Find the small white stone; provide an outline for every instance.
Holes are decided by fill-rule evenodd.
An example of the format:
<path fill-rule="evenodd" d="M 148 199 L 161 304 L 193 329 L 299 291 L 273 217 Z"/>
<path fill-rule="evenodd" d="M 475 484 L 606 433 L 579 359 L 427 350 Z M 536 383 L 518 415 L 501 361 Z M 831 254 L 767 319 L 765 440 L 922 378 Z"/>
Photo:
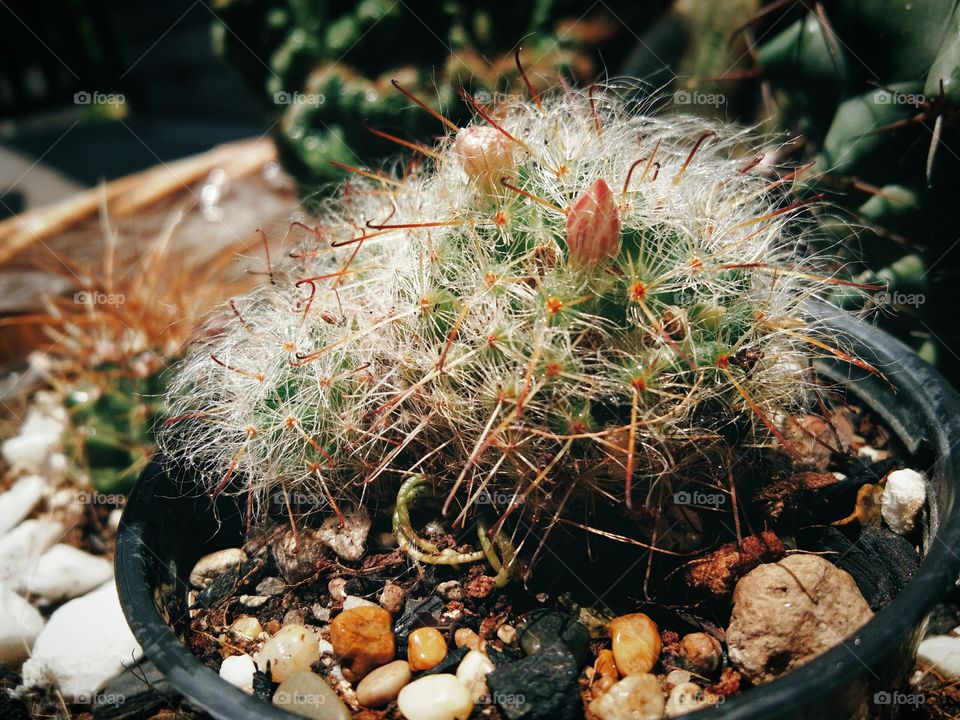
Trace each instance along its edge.
<path fill-rule="evenodd" d="M 22 676 L 24 685 L 31 687 L 55 685 L 68 701 L 86 701 L 108 681 L 122 672 L 141 657 L 142 652 L 131 632 L 122 612 L 114 583 L 110 582 L 93 592 L 68 602 L 55 611 L 34 644 L 32 655 L 23 665 Z"/>
<path fill-rule="evenodd" d="M 436 674 L 422 677 L 405 686 L 400 692 L 397 699 L 399 709 L 407 720 L 465 720 L 470 716 L 474 704 L 467 690 L 453 674 Z"/>
<path fill-rule="evenodd" d="M 872 463 L 876 463 L 889 457 L 889 453 L 885 450 L 878 449 L 868 445 L 860 447 L 857 454 L 858 458 L 864 459 L 869 461 Z"/>
<path fill-rule="evenodd" d="M 8 464 L 12 466 L 26 466 L 38 469 L 46 463 L 49 455 L 61 447 L 61 438 L 66 422 L 66 413 L 62 405 L 42 401 L 38 403 L 35 398 L 34 404 L 29 409 L 17 435 L 4 442 L 0 451 Z"/>
<path fill-rule="evenodd" d="M 343 578 L 332 578 L 328 584 L 328 591 L 334 601 L 345 601 L 346 597 L 347 597 L 345 588 L 346 584 L 346 580 Z"/>
<path fill-rule="evenodd" d="M 343 607 L 344 611 L 359 607 L 368 606 L 376 606 L 376 603 L 370 601 L 358 596 L 349 595 L 344 598 Z"/>
<path fill-rule="evenodd" d="M 881 514 L 884 520 L 893 531 L 899 534 L 906 534 L 913 529 L 917 517 L 925 501 L 926 493 L 925 481 L 922 474 L 912 469 L 903 469 L 891 472 L 887 477 L 882 497 Z"/>
<path fill-rule="evenodd" d="M 11 466 L 28 467 L 34 469 L 40 468 L 59 440 L 59 436 L 55 438 L 41 435 L 17 435 L 4 441 L 0 447 L 4 460 Z"/>
<path fill-rule="evenodd" d="M 249 694 L 253 694 L 253 676 L 257 669 L 253 659 L 250 655 L 242 654 L 230 656 L 224 659 L 219 670 L 220 677 L 232 685 Z"/>
<path fill-rule="evenodd" d="M 676 669 L 677 670 L 671 670 L 664 678 L 664 684 L 670 686 L 676 686 L 691 681 L 692 673 L 688 671 Z"/>
<path fill-rule="evenodd" d="M 475 704 L 488 695 L 488 688 L 486 682 L 486 676 L 495 669 L 494 664 L 485 654 L 476 650 L 471 650 L 461 660 L 456 671 L 456 677 L 467 690 Z"/>
<path fill-rule="evenodd" d="M 922 641 L 918 650 L 918 660 L 921 664 L 932 667 L 939 673 L 948 679 L 960 676 L 960 637 L 950 636 L 930 636 Z"/>
<path fill-rule="evenodd" d="M 0 662 L 17 666 L 28 657 L 36 639 L 43 628 L 44 622 L 39 612 L 22 597 L 0 586 Z"/>
<path fill-rule="evenodd" d="M 328 547 L 341 558 L 350 561 L 357 561 L 363 554 L 371 525 L 371 518 L 364 508 L 343 514 L 344 525 L 341 527 L 339 516 L 334 515 L 325 519 L 316 535 L 319 541 Z"/>
<path fill-rule="evenodd" d="M 710 699 L 704 697 L 702 689 L 694 683 L 686 682 L 677 685 L 671 690 L 665 706 L 665 715 L 670 718 L 680 716 L 705 707 L 712 705 Z"/>
<path fill-rule="evenodd" d="M 41 519 L 30 519 L 22 522 L 15 528 L 0 538 L 0 584 L 7 584 L 10 588 L 18 585 L 21 577 L 40 556 L 62 536 L 64 529 L 62 523 Z"/>
<path fill-rule="evenodd" d="M 589 706 L 590 711 L 600 720 L 658 720 L 664 715 L 665 703 L 660 684 L 656 676 L 648 673 L 635 673 L 620 680 L 602 695 L 592 701 Z"/>
<path fill-rule="evenodd" d="M 309 670 L 313 663 L 320 659 L 319 639 L 313 628 L 300 625 L 287 625 L 282 628 L 262 646 L 255 656 L 258 667 L 266 669 L 268 661 L 270 664 L 273 682 L 282 682 L 295 672 Z"/>
<path fill-rule="evenodd" d="M 238 567 L 246 558 L 245 552 L 240 548 L 228 548 L 207 555 L 199 559 L 191 571 L 189 578 L 191 585 L 197 588 L 203 589 L 209 586 L 215 577 Z"/>
<path fill-rule="evenodd" d="M 325 639 L 319 639 L 319 648 L 321 655 L 333 655 L 334 651 L 332 643 Z"/>
<path fill-rule="evenodd" d="M 252 640 L 258 637 L 263 630 L 259 621 L 253 616 L 246 615 L 236 618 L 230 627 L 230 630 L 240 636 L 247 639 Z"/>
<path fill-rule="evenodd" d="M 47 486 L 46 480 L 40 476 L 32 475 L 21 478 L 8 490 L 0 495 L 0 535 L 7 533 L 28 516 L 44 496 Z"/>
<path fill-rule="evenodd" d="M 57 544 L 50 548 L 23 575 L 19 590 L 28 595 L 42 598 L 48 601 L 56 601 L 77 597 L 97 588 L 113 576 L 112 563 L 101 557 L 97 557 L 71 546 L 64 544 Z"/>
<path fill-rule="evenodd" d="M 257 609 L 263 606 L 270 600 L 270 596 L 258 595 L 248 595 L 244 594 L 239 597 L 240 604 L 249 609 Z"/>

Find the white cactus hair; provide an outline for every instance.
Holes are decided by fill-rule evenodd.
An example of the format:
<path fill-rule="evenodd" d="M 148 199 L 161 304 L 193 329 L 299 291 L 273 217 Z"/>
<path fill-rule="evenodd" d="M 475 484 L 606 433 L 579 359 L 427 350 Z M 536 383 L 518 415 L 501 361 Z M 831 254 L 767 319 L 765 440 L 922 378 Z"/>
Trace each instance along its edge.
<path fill-rule="evenodd" d="M 449 514 L 468 513 L 483 492 L 512 498 L 498 507 L 501 518 L 520 505 L 546 520 L 585 499 L 627 504 L 649 502 L 657 485 L 676 488 L 691 467 L 718 448 L 729 453 L 720 431 L 736 417 L 749 426 L 748 446 L 774 445 L 783 440 L 777 419 L 805 405 L 812 359 L 829 342 L 801 316 L 803 301 L 829 290 L 829 282 L 810 273 L 796 249 L 805 227 L 775 181 L 748 170 L 757 142 L 747 130 L 691 117 L 646 115 L 609 87 L 584 92 L 565 90 L 533 100 L 496 98 L 471 127 L 493 127 L 513 151 L 507 164 L 490 169 L 495 181 L 466 172 L 452 132 L 421 153 L 426 159 L 397 177 L 366 169 L 320 206 L 296 249 L 261 288 L 235 301 L 235 316 L 224 331 L 192 352 L 175 375 L 170 396 L 173 417 L 161 437 L 164 453 L 191 467 L 206 491 L 248 493 L 255 510 L 276 492 L 321 498 L 318 509 L 391 497 L 404 478 L 419 472 L 434 480 Z M 600 178 L 614 191 L 621 228 L 616 254 L 594 268 L 572 267 L 565 239 L 565 214 Z"/>

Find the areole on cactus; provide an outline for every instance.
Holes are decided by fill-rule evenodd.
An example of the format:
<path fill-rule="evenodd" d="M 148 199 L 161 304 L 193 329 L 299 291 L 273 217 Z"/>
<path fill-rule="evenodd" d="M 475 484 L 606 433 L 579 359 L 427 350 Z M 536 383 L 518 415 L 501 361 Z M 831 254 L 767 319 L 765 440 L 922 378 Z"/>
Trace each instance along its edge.
<path fill-rule="evenodd" d="M 235 318 L 221 334 L 189 355 L 172 384 L 172 416 L 162 437 L 166 451 L 195 470 L 209 492 L 246 494 L 252 516 L 271 498 L 312 495 L 322 512 L 339 513 L 342 504 L 392 503 L 402 485 L 394 523 L 404 546 L 419 560 L 457 563 L 485 556 L 501 571 L 530 530 L 600 505 L 657 507 L 686 482 L 703 482 L 703 462 L 751 447 L 786 444 L 786 418 L 808 402 L 814 353 L 842 355 L 801 313 L 804 300 L 827 291 L 833 280 L 810 273 L 796 250 L 803 224 L 781 193 L 785 182 L 754 174 L 755 141 L 746 130 L 693 118 L 647 116 L 608 88 L 602 93 L 562 92 L 530 102 L 508 98 L 482 108 L 467 96 L 479 119 L 428 148 L 407 142 L 425 158 L 399 177 L 363 170 L 321 208 L 319 218 L 294 225 L 309 230 L 290 260 L 273 269 L 271 282 L 235 302 Z M 478 522 L 482 551 L 442 557 L 410 531 L 407 501 L 434 499 L 456 526 Z M 727 443 L 726 429 L 735 423 L 747 427 L 740 446 Z"/>

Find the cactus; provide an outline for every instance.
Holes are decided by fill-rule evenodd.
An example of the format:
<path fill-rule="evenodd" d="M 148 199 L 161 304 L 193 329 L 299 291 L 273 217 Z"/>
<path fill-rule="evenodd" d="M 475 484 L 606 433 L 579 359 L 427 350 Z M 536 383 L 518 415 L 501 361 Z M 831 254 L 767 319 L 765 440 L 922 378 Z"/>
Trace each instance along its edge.
<path fill-rule="evenodd" d="M 385 0 L 370 0 L 342 6 L 299 0 L 278 3 L 265 0 L 222 0 L 213 7 L 219 20 L 213 24 L 214 44 L 220 56 L 237 68 L 263 103 L 269 119 L 276 122 L 274 133 L 284 168 L 296 178 L 305 197 L 330 180 L 342 180 L 344 172 L 328 160 L 346 163 L 373 162 L 392 149 L 388 142 L 366 131 L 365 123 L 418 137 L 442 130 L 430 116 L 399 112 L 410 103 L 391 89 L 390 80 L 397 79 L 426 100 L 434 109 L 458 114 L 454 119 L 466 118 L 455 93 L 462 83 L 472 82 L 474 93 L 521 89 L 513 54 L 521 38 L 531 81 L 539 86 L 552 85 L 563 75 L 589 83 L 598 66 L 589 52 L 599 39 L 605 41 L 604 59 L 615 61 L 622 52 L 622 42 L 609 40 L 623 25 L 650 14 L 649 7 L 617 6 L 616 13 L 599 5 L 588 13 L 570 0 L 542 0 L 527 4 L 492 4 L 482 7 L 459 0 L 443 3 L 398 3 Z"/>
<path fill-rule="evenodd" d="M 362 170 L 320 208 L 299 248 L 272 272 L 272 282 L 237 300 L 235 316 L 224 332 L 193 350 L 172 382 L 170 419 L 160 442 L 169 456 L 193 470 L 206 492 L 245 495 L 254 516 L 276 497 L 318 498 L 316 509 L 339 514 L 344 503 L 388 504 L 402 483 L 397 526 L 418 559 L 445 560 L 409 532 L 407 501 L 433 497 L 456 524 L 482 520 L 505 563 L 521 517 L 547 525 L 575 509 L 609 502 L 624 511 L 665 504 L 672 491 L 702 474 L 709 461 L 759 447 L 789 446 L 785 419 L 808 401 L 811 357 L 823 351 L 847 358 L 803 315 L 803 302 L 832 288 L 831 280 L 812 274 L 798 253 L 801 205 L 784 199 L 789 176 L 772 182 L 755 172 L 754 140 L 746 130 L 696 118 L 648 116 L 610 86 L 602 91 L 562 93 L 526 101 L 506 97 L 487 107 L 464 95 L 478 117 L 466 127 L 452 129 L 435 147 L 416 146 L 425 159 L 398 176 Z M 727 443 L 732 425 L 746 428 L 740 446 Z M 446 553 L 447 563 L 479 557 Z"/>

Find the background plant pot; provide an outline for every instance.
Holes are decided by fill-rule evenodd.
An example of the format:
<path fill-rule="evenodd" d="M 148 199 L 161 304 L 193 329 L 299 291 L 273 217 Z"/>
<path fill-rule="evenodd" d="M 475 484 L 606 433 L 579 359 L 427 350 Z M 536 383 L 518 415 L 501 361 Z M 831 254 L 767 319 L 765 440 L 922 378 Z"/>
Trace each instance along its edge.
<path fill-rule="evenodd" d="M 885 379 L 836 360 L 819 361 L 817 370 L 828 380 L 844 385 L 852 397 L 881 416 L 905 449 L 910 464 L 930 470 L 931 498 L 926 515 L 925 558 L 912 583 L 853 637 L 807 665 L 767 685 L 691 717 L 710 719 L 829 719 L 896 716 L 900 708 L 877 694 L 898 687 L 909 671 L 929 611 L 960 573 L 960 507 L 956 506 L 958 454 L 950 440 L 960 436 L 960 397 L 934 370 L 900 342 L 881 331 L 819 305 L 811 311 L 839 335 L 843 346 L 883 371 Z M 187 603 L 188 575 L 196 560 L 207 552 L 242 544 L 243 523 L 240 509 L 229 497 L 212 504 L 207 497 L 197 496 L 175 465 L 156 458 L 144 473 L 130 496 L 117 537 L 116 574 L 123 611 L 144 651 L 172 685 L 194 704 L 223 720 L 293 717 L 231 687 L 192 655 L 181 640 L 189 625 Z"/>

